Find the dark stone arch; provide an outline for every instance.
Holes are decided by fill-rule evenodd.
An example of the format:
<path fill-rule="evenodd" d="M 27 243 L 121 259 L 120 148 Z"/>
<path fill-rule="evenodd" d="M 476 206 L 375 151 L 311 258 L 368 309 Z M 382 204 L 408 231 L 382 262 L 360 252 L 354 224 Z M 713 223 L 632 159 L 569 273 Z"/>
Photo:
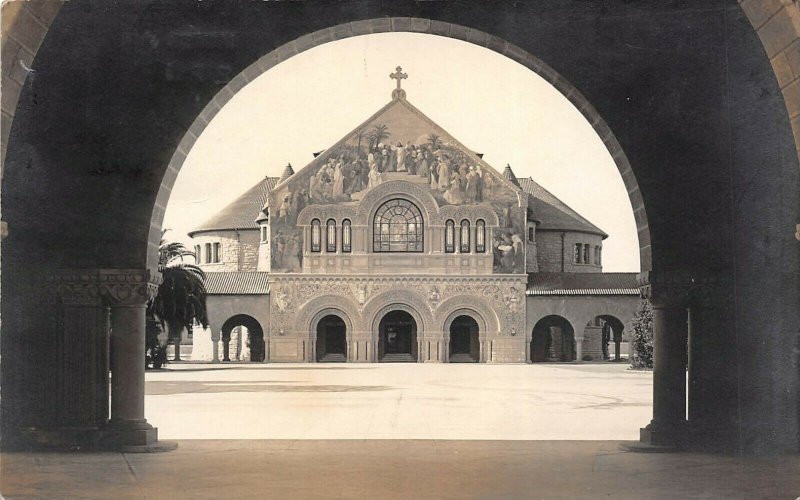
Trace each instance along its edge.
<path fill-rule="evenodd" d="M 48 403 L 55 400 L 49 377 L 28 364 L 25 352 L 46 352 L 43 365 L 58 366 L 57 353 L 46 353 L 56 311 L 34 284 L 58 268 L 141 269 L 148 266 L 146 241 L 156 242 L 169 189 L 178 171 L 167 164 L 177 145 L 184 155 L 197 135 L 183 134 L 202 109 L 219 109 L 234 93 L 220 87 L 232 78 L 242 87 L 250 76 L 234 77 L 265 53 L 273 59 L 254 64 L 257 71 L 324 41 L 360 34 L 398 30 L 424 32 L 471 41 L 493 49 L 521 63 L 538 64 L 526 50 L 553 64 L 539 69 L 574 86 L 564 95 L 585 95 L 587 109 L 594 109 L 606 121 L 594 123 L 602 138 L 617 142 L 632 168 L 620 172 L 627 183 L 636 171 L 637 188 L 628 191 L 635 207 L 646 205 L 651 218 L 640 238 L 643 259 L 652 254 L 652 282 L 664 284 L 708 274 L 717 284 L 710 301 L 723 312 L 712 327 L 707 370 L 701 378 L 709 394 L 725 395 L 708 413 L 716 423 L 737 414 L 741 420 L 724 424 L 737 431 L 724 438 L 748 451 L 797 451 L 798 436 L 798 377 L 790 349 L 798 328 L 798 259 L 793 231 L 798 211 L 798 164 L 790 121 L 766 51 L 739 7 L 732 2 L 719 2 L 705 9 L 679 9 L 670 3 L 617 3 L 609 6 L 551 1 L 486 6 L 366 1 L 347 7 L 321 3 L 303 8 L 304 22 L 297 24 L 295 5 L 239 4 L 221 17 L 221 4 L 164 7 L 165 3 L 121 3 L 107 9 L 93 9 L 90 2 L 69 2 L 59 12 L 33 61 L 37 77 L 25 80 L 11 130 L 3 180 L 3 213 L 11 232 L 3 247 L 3 286 L 19 292 L 3 299 L 3 437 L 14 436 L 18 427 L 50 425 Z M 212 54 L 190 37 L 179 55 L 168 37 L 191 24 L 226 34 L 221 53 Z M 750 335 L 746 326 L 770 319 L 758 336 Z M 777 277 L 778 286 L 764 289 L 764 276 Z M 644 210 L 634 210 L 640 229 L 645 228 Z M 74 32 L 86 33 L 76 48 Z"/>
<path fill-rule="evenodd" d="M 574 328 L 570 322 L 562 316 L 554 315 L 549 315 L 538 320 L 533 329 L 530 346 L 532 362 L 555 361 L 574 361 L 576 356 L 575 345 L 575 333 Z"/>
<path fill-rule="evenodd" d="M 256 362 L 262 362 L 265 358 L 265 338 L 264 331 L 258 320 L 247 314 L 238 314 L 229 318 L 222 324 L 221 331 L 221 335 L 223 343 L 223 361 L 230 361 L 229 354 L 229 343 L 231 339 L 231 334 L 233 329 L 239 326 L 247 327 L 248 333 L 248 340 L 250 347 L 251 361 Z"/>

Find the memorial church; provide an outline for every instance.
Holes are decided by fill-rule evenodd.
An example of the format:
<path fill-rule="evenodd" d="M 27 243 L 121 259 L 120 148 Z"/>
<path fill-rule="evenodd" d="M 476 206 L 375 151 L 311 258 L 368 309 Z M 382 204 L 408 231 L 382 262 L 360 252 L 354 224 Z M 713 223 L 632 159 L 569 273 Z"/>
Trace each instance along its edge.
<path fill-rule="evenodd" d="M 389 103 L 297 172 L 288 165 L 280 178 L 267 177 L 190 233 L 199 265 L 208 273 L 210 332 L 197 332 L 183 341 L 192 344 L 192 359 L 245 360 L 260 362 L 483 362 L 506 363 L 619 360 L 626 327 L 636 311 L 639 293 L 635 273 L 602 273 L 603 232 L 531 179 L 517 178 L 509 165 L 500 173 L 410 103 L 400 82 L 408 76 L 399 67 L 389 76 L 397 81 Z"/>

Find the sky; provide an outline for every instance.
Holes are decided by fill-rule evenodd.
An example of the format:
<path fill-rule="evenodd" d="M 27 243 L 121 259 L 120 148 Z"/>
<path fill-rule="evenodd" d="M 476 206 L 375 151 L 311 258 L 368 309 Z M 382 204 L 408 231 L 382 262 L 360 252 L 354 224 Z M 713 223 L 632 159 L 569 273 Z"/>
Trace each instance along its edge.
<path fill-rule="evenodd" d="M 561 93 L 531 70 L 493 51 L 467 42 L 427 34 L 385 33 L 360 36 L 323 44 L 286 60 L 255 79 L 235 95 L 210 122 L 189 153 L 172 190 L 163 227 L 170 230 L 165 237 L 193 246 L 186 233 L 206 220 L 266 176 L 279 176 L 288 162 L 296 172 L 313 160 L 313 153 L 330 147 L 390 101 L 396 82 L 388 77 L 399 64 L 408 76 L 402 83 L 409 101 L 468 148 L 484 154 L 483 159 L 500 172 L 509 163 L 518 177 L 531 177 L 610 236 L 603 242 L 603 271 L 639 271 L 639 255 L 636 228 L 631 206 L 619 172 L 605 146 L 584 117 Z"/>

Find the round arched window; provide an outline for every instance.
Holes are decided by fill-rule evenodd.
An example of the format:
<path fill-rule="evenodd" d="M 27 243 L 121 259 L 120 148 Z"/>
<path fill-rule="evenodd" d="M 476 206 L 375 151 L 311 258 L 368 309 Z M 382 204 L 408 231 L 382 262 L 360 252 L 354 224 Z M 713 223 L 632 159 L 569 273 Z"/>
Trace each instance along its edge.
<path fill-rule="evenodd" d="M 417 206 L 405 199 L 392 199 L 380 206 L 375 213 L 373 228 L 373 252 L 423 252 L 424 246 L 423 240 L 424 230 L 424 224 L 421 212 Z"/>

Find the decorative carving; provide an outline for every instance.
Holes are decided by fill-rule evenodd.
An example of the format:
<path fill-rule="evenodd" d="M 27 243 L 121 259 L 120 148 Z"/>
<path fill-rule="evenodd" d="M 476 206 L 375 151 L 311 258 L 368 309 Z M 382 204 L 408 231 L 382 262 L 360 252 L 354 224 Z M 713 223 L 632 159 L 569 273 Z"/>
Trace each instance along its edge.
<path fill-rule="evenodd" d="M 431 305 L 432 310 L 435 310 L 437 308 L 440 298 L 440 293 L 438 287 L 434 285 L 430 289 L 428 297 Z"/>
<path fill-rule="evenodd" d="M 363 307 L 366 301 L 367 297 L 367 285 L 364 283 L 358 283 L 356 291 L 356 299 L 359 305 L 359 306 Z"/>
<path fill-rule="evenodd" d="M 146 304 L 154 298 L 162 279 L 161 274 L 145 269 L 70 269 L 59 271 L 47 279 L 48 284 L 66 305 L 98 305 L 102 303 L 110 306 Z"/>

